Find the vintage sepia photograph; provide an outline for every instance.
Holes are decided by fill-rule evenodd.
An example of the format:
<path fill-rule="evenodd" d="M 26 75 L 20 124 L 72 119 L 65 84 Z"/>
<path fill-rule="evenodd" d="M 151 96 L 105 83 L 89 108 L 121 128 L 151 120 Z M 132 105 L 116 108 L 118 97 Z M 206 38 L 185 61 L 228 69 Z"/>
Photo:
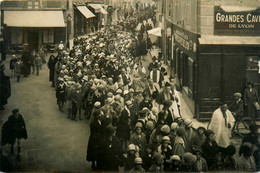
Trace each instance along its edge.
<path fill-rule="evenodd" d="M 260 172 L 260 0 L 0 0 L 0 147 L 0 172 L 119 172 Z"/>

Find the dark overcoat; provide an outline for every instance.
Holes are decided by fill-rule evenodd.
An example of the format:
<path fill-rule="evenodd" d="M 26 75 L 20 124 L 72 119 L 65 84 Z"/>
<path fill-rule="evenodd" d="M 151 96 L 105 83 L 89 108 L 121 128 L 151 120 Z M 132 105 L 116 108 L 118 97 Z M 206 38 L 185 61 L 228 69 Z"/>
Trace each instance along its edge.
<path fill-rule="evenodd" d="M 49 74 L 49 81 L 54 81 L 55 66 L 55 65 L 57 61 L 57 59 L 52 55 L 51 55 L 48 62 Z"/>

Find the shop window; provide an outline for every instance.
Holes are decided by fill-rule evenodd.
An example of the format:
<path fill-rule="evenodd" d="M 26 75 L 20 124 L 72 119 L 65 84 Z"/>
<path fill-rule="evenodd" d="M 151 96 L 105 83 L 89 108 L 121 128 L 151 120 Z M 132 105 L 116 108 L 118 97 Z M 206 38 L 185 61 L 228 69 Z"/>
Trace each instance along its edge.
<path fill-rule="evenodd" d="M 22 44 L 23 36 L 23 31 L 20 29 L 12 29 L 12 34 L 11 32 L 12 36 L 12 44 Z"/>
<path fill-rule="evenodd" d="M 246 72 L 246 80 L 249 81 L 253 81 L 255 83 L 260 83 L 260 56 L 249 56 L 245 59 L 247 59 Z"/>
<path fill-rule="evenodd" d="M 43 42 L 46 43 L 54 43 L 54 30 L 52 29 L 45 29 L 44 31 L 43 38 Z"/>

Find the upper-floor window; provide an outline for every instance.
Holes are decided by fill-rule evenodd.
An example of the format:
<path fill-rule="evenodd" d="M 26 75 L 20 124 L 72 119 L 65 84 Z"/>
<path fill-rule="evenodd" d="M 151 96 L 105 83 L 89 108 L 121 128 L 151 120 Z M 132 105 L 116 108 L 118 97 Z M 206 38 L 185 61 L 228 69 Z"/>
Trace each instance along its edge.
<path fill-rule="evenodd" d="M 19 1 L 15 0 L 13 1 L 9 0 L 7 1 L 2 1 L 1 5 L 3 6 L 0 6 L 4 9 L 5 8 L 27 8 L 28 4 L 27 1 Z"/>
<path fill-rule="evenodd" d="M 171 5 L 170 3 L 168 8 L 169 8 L 168 12 L 168 16 L 171 17 L 172 15 L 172 4 Z"/>
<path fill-rule="evenodd" d="M 67 2 L 68 1 L 64 1 L 52 0 L 44 0 L 43 2 L 42 0 L 43 8 L 63 8 L 63 7 Z"/>
<path fill-rule="evenodd" d="M 28 1 L 28 2 L 27 6 L 28 4 L 28 9 L 39 9 L 40 8 L 40 4 L 39 1 Z"/>

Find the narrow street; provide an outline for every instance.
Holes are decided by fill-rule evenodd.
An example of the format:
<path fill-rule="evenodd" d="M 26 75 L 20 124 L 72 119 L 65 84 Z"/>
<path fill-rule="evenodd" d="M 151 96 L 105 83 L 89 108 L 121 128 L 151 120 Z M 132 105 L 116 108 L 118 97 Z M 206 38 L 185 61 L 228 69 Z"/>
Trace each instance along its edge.
<path fill-rule="evenodd" d="M 1 125 L 6 121 L 14 108 L 19 108 L 20 112 L 24 117 L 27 128 L 28 136 L 28 140 L 22 140 L 21 161 L 16 163 L 19 171 L 49 171 L 53 170 L 60 171 L 85 171 L 87 172 L 91 170 L 90 163 L 85 160 L 89 134 L 89 127 L 88 122 L 85 118 L 83 121 L 73 121 L 66 118 L 66 114 L 59 111 L 56 103 L 55 90 L 51 87 L 51 83 L 49 82 L 49 71 L 46 64 L 44 64 L 39 76 L 31 75 L 27 78 L 22 77 L 19 84 L 16 81 L 16 77 L 11 79 L 12 96 L 8 99 L 8 105 L 5 106 L 5 110 L 1 112 Z M 182 105 L 181 110 L 183 118 L 193 118 L 192 114 L 183 99 L 181 98 Z M 200 126 L 206 127 L 207 123 L 201 123 L 194 119 L 193 120 L 193 124 L 196 128 Z M 147 55 L 144 62 L 144 66 L 148 66 L 151 57 Z M 5 66 L 8 67 L 10 59 L 10 56 L 5 62 Z M 6 74 L 10 76 L 10 71 L 6 67 Z M 9 150 L 9 147 L 4 148 Z"/>
<path fill-rule="evenodd" d="M 58 171 L 80 171 L 89 172 L 91 169 L 89 163 L 85 160 L 87 144 L 89 135 L 89 128 L 87 120 L 79 121 L 72 121 L 67 119 L 65 114 L 59 112 L 57 107 L 54 88 L 51 87 L 51 83 L 48 82 L 49 72 L 46 64 L 44 64 L 39 76 L 31 75 L 27 78 L 21 78 L 20 84 L 16 82 L 16 79 L 12 78 L 11 81 L 12 95 L 9 99 L 4 111 L 1 112 L 1 125 L 6 121 L 13 108 L 19 108 L 20 112 L 23 116 L 26 123 L 28 134 L 28 140 L 22 140 L 21 161 L 16 163 L 19 171 L 49 171 L 53 170 Z M 6 61 L 6 68 L 8 66 L 9 58 Z M 8 67 L 6 73 L 8 74 Z"/>

